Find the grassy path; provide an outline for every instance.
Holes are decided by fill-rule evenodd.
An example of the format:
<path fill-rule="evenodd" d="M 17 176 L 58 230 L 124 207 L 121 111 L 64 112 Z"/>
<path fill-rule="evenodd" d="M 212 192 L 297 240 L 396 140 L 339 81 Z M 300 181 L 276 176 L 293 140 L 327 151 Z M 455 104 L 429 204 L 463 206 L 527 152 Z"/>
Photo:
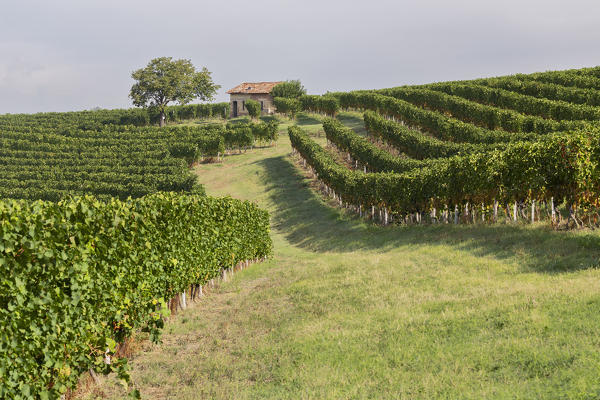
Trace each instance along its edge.
<path fill-rule="evenodd" d="M 374 227 L 326 205 L 291 159 L 289 140 L 284 135 L 276 147 L 259 149 L 226 158 L 225 163 L 199 166 L 195 169 L 210 195 L 228 195 L 254 201 L 271 211 L 275 256 L 270 260 L 245 270 L 167 324 L 162 345 L 147 345 L 132 359 L 132 378 L 146 399 L 305 399 L 558 398 L 596 398 L 600 393 L 600 272 L 597 268 L 600 257 L 600 237 L 593 232 L 556 233 L 539 226 L 472 226 Z M 109 382 L 87 395 L 120 398 L 124 394 Z"/>

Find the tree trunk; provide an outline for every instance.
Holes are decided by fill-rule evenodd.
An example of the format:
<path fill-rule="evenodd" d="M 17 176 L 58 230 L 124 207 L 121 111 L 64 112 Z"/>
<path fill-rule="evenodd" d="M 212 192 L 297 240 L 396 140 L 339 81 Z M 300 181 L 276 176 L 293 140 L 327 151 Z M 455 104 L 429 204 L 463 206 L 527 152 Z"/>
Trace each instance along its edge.
<path fill-rule="evenodd" d="M 160 112 L 159 121 L 160 127 L 164 127 L 166 124 L 166 119 L 165 112 L 163 111 Z"/>

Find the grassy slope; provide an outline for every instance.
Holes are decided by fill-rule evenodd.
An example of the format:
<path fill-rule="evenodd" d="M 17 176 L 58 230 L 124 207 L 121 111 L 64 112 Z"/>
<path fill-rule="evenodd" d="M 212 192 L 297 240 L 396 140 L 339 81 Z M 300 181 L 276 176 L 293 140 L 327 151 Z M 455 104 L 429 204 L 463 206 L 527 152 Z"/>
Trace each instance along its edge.
<path fill-rule="evenodd" d="M 132 377 L 146 399 L 246 398 L 377 398 L 596 398 L 600 393 L 600 360 L 598 327 L 600 323 L 600 237 L 592 232 L 557 233 L 540 226 L 467 226 L 375 227 L 330 207 L 311 189 L 309 182 L 291 160 L 289 140 L 284 135 L 277 146 L 228 157 L 224 163 L 196 167 L 210 195 L 227 195 L 252 200 L 271 211 L 275 254 L 273 259 L 245 270 L 168 324 L 162 345 L 150 346 L 134 357 Z M 117 398 L 123 394 L 108 384 L 96 391 Z M 316 132 L 318 128 L 308 118 L 302 122 Z"/>

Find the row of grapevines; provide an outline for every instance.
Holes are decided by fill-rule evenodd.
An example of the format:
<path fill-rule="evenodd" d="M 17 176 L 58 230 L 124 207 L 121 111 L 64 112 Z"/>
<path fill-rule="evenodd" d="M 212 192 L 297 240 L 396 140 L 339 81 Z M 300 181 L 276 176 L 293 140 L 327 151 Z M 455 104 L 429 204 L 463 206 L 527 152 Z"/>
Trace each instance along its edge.
<path fill-rule="evenodd" d="M 70 125 L 47 127 L 14 126 L 12 131 L 3 130 L 0 134 L 0 158 L 19 168 L 16 173 L 7 168 L 0 171 L 0 179 L 9 186 L 0 187 L 0 197 L 15 197 L 31 199 L 40 193 L 40 188 L 46 188 L 49 194 L 40 199 L 55 199 L 57 193 L 70 192 L 76 194 L 89 193 L 104 196 L 112 195 L 120 198 L 137 197 L 160 190 L 171 191 L 182 191 L 199 190 L 194 185 L 193 176 L 187 167 L 201 158 L 216 157 L 224 153 L 226 148 L 245 148 L 253 146 L 255 141 L 272 142 L 278 138 L 278 122 L 272 121 L 248 124 L 211 125 L 207 127 L 169 127 L 163 128 L 107 125 L 102 127 L 93 125 L 83 128 Z M 55 166 L 70 166 L 70 170 L 58 171 Z M 23 193 L 26 185 L 30 187 L 30 194 Z M 162 172 L 155 171 L 159 167 L 165 168 Z M 32 162 L 41 159 L 44 163 Z M 186 164 L 177 159 L 185 159 Z M 112 165 L 113 171 L 108 170 Z"/>
<path fill-rule="evenodd" d="M 597 132 L 555 133 L 547 135 L 534 142 L 507 143 L 503 149 L 452 157 L 430 166 L 401 173 L 364 173 L 360 171 L 352 171 L 336 162 L 331 156 L 298 127 L 291 127 L 289 133 L 292 145 L 311 166 L 321 180 L 339 195 L 343 201 L 354 205 L 383 207 L 400 214 L 428 210 L 434 207 L 441 208 L 468 202 L 479 204 L 484 203 L 489 204 L 496 200 L 506 202 L 527 199 L 566 199 L 568 203 L 589 204 L 597 202 L 590 193 L 599 193 L 596 167 L 598 163 L 600 136 Z"/>
<path fill-rule="evenodd" d="M 160 128 L 156 126 L 146 126 L 103 124 L 95 122 L 71 123 L 65 123 L 60 124 L 46 123 L 40 123 L 34 126 L 25 123 L 11 125 L 10 130 L 6 127 L 1 128 L 3 132 L 38 133 L 43 133 L 56 134 L 73 137 L 92 138 L 104 136 L 112 136 L 125 138 L 139 135 L 143 135 L 140 139 L 160 138 L 165 136 L 186 134 L 201 135 L 224 129 L 222 124 L 184 125 L 171 125 Z"/>
<path fill-rule="evenodd" d="M 158 193 L 135 200 L 121 201 L 117 200 L 99 201 L 92 197 L 69 199 L 54 203 L 37 201 L 11 200 L 0 201 L 0 271 L 3 277 L 0 283 L 0 398 L 24 399 L 35 398 L 57 398 L 76 383 L 80 373 L 91 368 L 101 373 L 120 368 L 122 361 L 112 359 L 116 345 L 139 329 L 148 329 L 155 335 L 162 324 L 160 312 L 161 304 L 192 285 L 202 285 L 219 274 L 222 269 L 229 268 L 242 261 L 262 258 L 271 254 L 268 213 L 250 203 L 232 199 Z"/>
<path fill-rule="evenodd" d="M 275 106 L 278 113 L 285 114 L 292 118 L 295 118 L 296 114 L 302 110 L 302 103 L 297 99 L 293 98 L 275 97 L 273 101 Z"/>
<path fill-rule="evenodd" d="M 196 104 L 168 106 L 166 112 L 166 117 L 168 121 L 178 121 L 198 118 L 196 119 L 217 118 L 228 119 L 230 112 L 230 105 L 228 102 L 208 104 Z M 150 120 L 153 122 L 158 122 L 159 115 L 156 113 L 150 115 Z"/>
<path fill-rule="evenodd" d="M 424 109 L 403 100 L 368 91 L 356 91 L 344 93 L 338 93 L 332 94 L 338 97 L 342 108 L 350 108 L 372 110 L 386 116 L 400 120 L 409 125 L 416 127 L 433 135 L 443 140 L 458 142 L 483 143 L 493 143 L 528 140 L 532 140 L 540 135 L 533 133 L 518 133 L 499 130 L 492 130 L 470 124 L 434 111 Z"/>
<path fill-rule="evenodd" d="M 481 79 L 473 81 L 468 81 L 469 83 L 502 89 L 538 98 L 592 106 L 600 106 L 600 90 L 590 89 L 585 89 L 574 87 L 568 87 L 552 83 L 525 80 L 517 78 L 513 76 L 504 77 Z"/>
<path fill-rule="evenodd" d="M 334 117 L 338 113 L 340 108 L 339 102 L 336 97 L 326 95 L 322 96 L 314 95 L 304 95 L 299 98 L 299 100 L 303 111 L 307 111 L 316 113 L 325 114 Z"/>
<path fill-rule="evenodd" d="M 115 196 L 120 198 L 137 197 L 158 191 L 187 191 L 196 190 L 196 178 L 188 168 L 188 163 L 172 156 L 166 143 L 159 144 L 141 141 L 137 143 L 121 143 L 117 139 L 110 145 L 96 145 L 93 140 L 89 142 L 84 139 L 69 138 L 68 142 L 37 142 L 33 136 L 31 139 L 0 139 L 0 158 L 5 165 L 0 171 L 0 198 L 18 198 L 56 200 L 56 194 L 65 192 L 75 194 L 89 193 L 104 196 Z"/>
<path fill-rule="evenodd" d="M 33 151 L 15 151 L 4 149 L 0 149 L 0 164 L 13 163 L 20 159 L 23 165 L 56 165 L 73 166 L 98 165 L 107 166 L 111 165 L 120 166 L 135 166 L 139 167 L 168 166 L 173 162 L 169 157 L 169 150 L 157 150 L 153 152 L 139 153 L 131 154 L 131 159 L 125 159 L 115 158 L 112 153 L 104 153 L 102 154 L 90 152 L 86 153 L 86 158 L 82 158 L 79 153 L 64 151 L 49 153 Z"/>
<path fill-rule="evenodd" d="M 365 138 L 360 136 L 337 120 L 333 119 L 327 119 L 323 122 L 323 126 L 328 142 L 334 145 L 340 150 L 349 153 L 352 158 L 359 161 L 362 165 L 370 171 L 375 171 L 380 172 L 384 171 L 397 172 L 402 172 L 426 166 L 433 161 L 424 161 L 411 158 L 395 156 L 375 145 Z"/>
<path fill-rule="evenodd" d="M 409 157 L 417 159 L 440 158 L 463 154 L 467 154 L 488 151 L 497 148 L 503 148 L 505 144 L 501 143 L 483 144 L 459 143 L 444 141 L 424 134 L 416 130 L 407 127 L 401 124 L 384 118 L 378 114 L 372 111 L 366 111 L 363 116 L 366 130 L 373 138 L 384 141 Z"/>
<path fill-rule="evenodd" d="M 552 120 L 532 115 L 526 115 L 515 111 L 494 106 L 475 102 L 455 95 L 426 88 L 398 87 L 396 88 L 377 90 L 377 93 L 407 101 L 413 104 L 443 113 L 447 113 L 463 121 L 490 129 L 502 129 L 509 132 L 533 132 L 542 134 L 550 132 L 574 129 L 586 126 L 583 121 Z"/>
<path fill-rule="evenodd" d="M 161 189 L 168 190 L 173 190 L 173 186 L 184 186 L 171 182 L 159 182 L 134 180 L 128 177 L 128 181 L 124 182 L 116 180 L 102 181 L 93 179 L 70 181 L 48 179 L 44 180 L 40 179 L 25 180 L 21 179 L 8 179 L 0 178 L 0 198 L 57 201 L 67 196 L 84 193 L 92 193 L 97 197 L 104 200 L 112 198 L 125 199 L 129 197 L 138 198 L 156 192 Z M 204 194 L 203 186 L 194 185 L 196 178 L 190 174 L 185 192 Z"/>
<path fill-rule="evenodd" d="M 3 171 L 1 180 L 16 180 L 16 187 L 27 187 L 38 180 L 46 183 L 55 182 L 57 188 L 77 190 L 78 186 L 86 182 L 92 186 L 96 182 L 101 182 L 107 184 L 119 184 L 127 186 L 129 184 L 139 183 L 147 187 L 149 191 L 190 191 L 195 184 L 196 178 L 192 173 L 186 174 L 181 174 L 179 169 L 176 174 L 170 173 L 165 173 L 171 171 L 160 172 L 152 174 L 143 172 L 138 174 L 129 171 L 125 172 L 121 172 L 117 170 L 99 171 L 72 171 L 55 168 L 42 171 L 37 171 L 33 169 L 12 170 L 14 171 L 7 170 Z"/>
<path fill-rule="evenodd" d="M 323 96 L 315 95 L 303 95 L 298 98 L 289 98 L 275 97 L 274 102 L 277 112 L 288 115 L 289 117 L 294 118 L 297 113 L 301 111 L 304 111 L 323 114 L 333 117 L 340 111 L 340 103 L 337 97 L 328 94 Z"/>
<path fill-rule="evenodd" d="M 0 197 L 55 200 L 59 194 L 93 194 L 104 197 L 113 196 L 121 198 L 142 196 L 157 191 L 201 191 L 188 167 L 192 163 L 204 157 L 215 157 L 225 152 L 225 139 L 229 138 L 227 129 L 220 125 L 210 125 L 206 127 L 169 127 L 165 128 L 106 125 L 102 126 L 91 124 L 85 128 L 67 124 L 55 126 L 36 127 L 25 124 L 13 125 L 11 130 L 0 130 L 0 162 L 7 166 L 0 171 L 0 180 L 4 183 L 0 188 Z M 271 137 L 273 129 L 277 133 L 277 126 L 272 124 L 256 124 L 259 134 L 269 129 Z M 46 189 L 47 195 L 40 195 Z"/>
<path fill-rule="evenodd" d="M 340 121 L 330 118 L 323 120 L 323 127 L 328 141 L 342 151 L 347 153 L 355 160 L 370 171 L 381 172 L 403 172 L 415 169 L 428 167 L 444 161 L 443 159 L 453 155 L 463 155 L 475 152 L 489 151 L 494 149 L 494 146 L 459 144 L 447 142 L 441 142 L 410 130 L 394 122 L 387 120 L 372 112 L 368 111 L 364 115 L 365 125 L 370 134 L 375 138 L 380 139 L 395 147 L 409 157 L 395 156 L 379 147 L 367 139 L 359 135 L 353 130 L 343 125 Z M 500 150 L 504 146 L 495 146 Z"/>
<path fill-rule="evenodd" d="M 16 127 L 9 131 L 5 130 L 0 133 L 0 140 L 20 141 L 23 146 L 30 146 L 34 144 L 74 146 L 83 151 L 89 148 L 96 148 L 102 146 L 139 146 L 141 152 L 154 151 L 160 149 L 168 149 L 177 148 L 176 152 L 191 162 L 201 157 L 213 157 L 224 151 L 224 141 L 218 137 L 225 137 L 225 128 L 220 125 L 210 125 L 206 127 L 169 127 L 163 128 L 107 125 L 92 129 L 88 128 L 84 129 L 66 126 L 28 128 Z M 11 148 L 19 149 L 19 143 L 12 143 Z M 181 154 L 185 146 L 185 154 Z"/>
<path fill-rule="evenodd" d="M 24 123 L 37 127 L 40 123 L 56 125 L 71 124 L 87 124 L 91 123 L 141 126 L 158 123 L 159 113 L 155 110 L 149 110 L 137 108 L 121 109 L 67 112 L 55 112 L 31 114 L 10 114 L 0 115 L 0 129 Z M 229 118 L 229 103 L 217 103 L 215 104 L 195 104 L 180 106 L 168 106 L 166 113 L 169 121 L 178 121 L 187 119 L 216 117 L 221 118 Z"/>
<path fill-rule="evenodd" d="M 600 78 L 593 75 L 586 74 L 581 71 L 575 70 L 567 70 L 563 71 L 552 71 L 540 73 L 526 74 L 515 74 L 513 76 L 519 79 L 528 80 L 558 84 L 564 86 L 600 90 Z"/>
<path fill-rule="evenodd" d="M 454 83 L 438 83 L 425 86 L 430 89 L 461 97 L 481 103 L 518 111 L 525 114 L 537 115 L 542 117 L 560 121 L 567 120 L 590 120 L 592 121 L 600 119 L 600 111 L 595 107 L 578 104 L 574 104 L 564 101 L 545 99 L 509 91 L 501 88 L 485 86 L 468 82 L 458 82 Z"/>
<path fill-rule="evenodd" d="M 270 143 L 277 141 L 279 134 L 279 123 L 274 120 L 272 121 L 258 123 L 244 122 L 228 123 L 226 127 L 227 128 L 224 137 L 225 147 L 230 150 L 237 149 L 244 149 L 254 146 L 255 142 Z"/>

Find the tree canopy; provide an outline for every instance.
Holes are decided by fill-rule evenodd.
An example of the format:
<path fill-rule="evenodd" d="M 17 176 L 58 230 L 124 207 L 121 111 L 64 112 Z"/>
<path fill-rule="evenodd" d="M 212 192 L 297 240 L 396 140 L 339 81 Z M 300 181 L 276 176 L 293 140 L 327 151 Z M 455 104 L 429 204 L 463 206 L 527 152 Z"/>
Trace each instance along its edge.
<path fill-rule="evenodd" d="M 272 88 L 271 94 L 273 97 L 292 98 L 298 98 L 303 95 L 306 94 L 306 90 L 301 83 L 300 80 L 288 80 L 277 85 Z"/>
<path fill-rule="evenodd" d="M 146 67 L 134 71 L 131 76 L 136 82 L 131 88 L 129 97 L 133 100 L 134 106 L 157 108 L 160 114 L 160 127 L 165 125 L 165 109 L 169 102 L 176 102 L 180 104 L 186 104 L 195 99 L 206 101 L 211 100 L 221 86 L 214 84 L 210 73 L 204 66 L 201 71 L 197 71 L 190 60 L 183 59 L 175 60 L 170 57 L 159 57 L 151 60 Z"/>

